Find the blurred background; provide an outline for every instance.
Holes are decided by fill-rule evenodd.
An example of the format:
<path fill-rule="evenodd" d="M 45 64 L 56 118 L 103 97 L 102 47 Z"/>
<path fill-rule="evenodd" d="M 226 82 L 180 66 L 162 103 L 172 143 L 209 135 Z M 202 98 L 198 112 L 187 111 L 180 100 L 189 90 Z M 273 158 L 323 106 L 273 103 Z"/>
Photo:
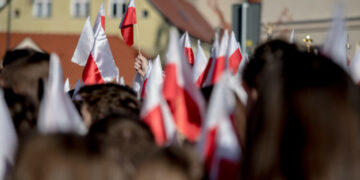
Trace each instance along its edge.
<path fill-rule="evenodd" d="M 170 26 L 176 26 L 182 33 L 187 31 L 191 37 L 192 45 L 195 52 L 197 39 L 201 41 L 203 48 L 207 51 L 207 55 L 214 37 L 214 32 L 234 31 L 242 47 L 242 52 L 249 55 L 258 44 L 267 40 L 280 37 L 288 39 L 292 30 L 295 29 L 295 40 L 301 43 L 308 34 L 315 45 L 321 45 L 329 28 L 333 12 L 338 0 L 304 0 L 300 1 L 278 0 L 152 0 L 135 0 L 138 24 L 139 36 L 135 33 L 135 46 L 127 47 L 122 38 L 118 27 L 127 6 L 128 0 L 10 0 L 0 0 L 0 57 L 2 57 L 7 49 L 30 48 L 50 53 L 55 51 L 61 58 L 65 77 L 70 79 L 71 88 L 75 88 L 76 80 L 81 80 L 82 67 L 70 62 L 86 18 L 90 16 L 93 24 L 97 15 L 101 2 L 105 3 L 106 23 L 106 32 L 115 60 L 126 83 L 131 84 L 135 74 L 133 63 L 139 47 L 146 57 L 152 58 L 159 54 L 164 62 Z M 346 21 L 348 33 L 348 56 L 351 58 L 360 45 L 360 0 L 344 0 Z"/>

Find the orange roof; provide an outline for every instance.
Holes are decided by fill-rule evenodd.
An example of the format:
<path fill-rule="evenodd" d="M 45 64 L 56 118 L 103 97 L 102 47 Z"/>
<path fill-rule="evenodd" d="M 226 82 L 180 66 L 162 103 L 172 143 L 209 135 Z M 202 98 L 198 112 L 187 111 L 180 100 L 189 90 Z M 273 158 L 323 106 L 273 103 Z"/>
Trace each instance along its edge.
<path fill-rule="evenodd" d="M 214 36 L 215 31 L 199 12 L 197 10 L 193 5 L 188 2 L 184 0 L 149 0 L 167 19 L 177 27 L 183 31 L 188 31 L 189 34 L 205 42 L 210 43 Z"/>
<path fill-rule="evenodd" d="M 80 35 L 68 34 L 41 34 L 19 33 L 11 33 L 11 41 L 10 48 L 13 49 L 26 38 L 29 37 L 37 45 L 44 51 L 48 53 L 54 52 L 58 54 L 60 58 L 64 73 L 64 78 L 69 78 L 70 82 L 71 88 L 74 88 L 76 84 L 76 80 L 80 80 L 82 76 L 83 67 L 80 66 L 71 62 L 71 59 L 74 52 Z M 121 76 L 124 76 L 125 82 L 131 86 L 135 73 L 135 71 L 133 67 L 135 58 L 138 53 L 136 49 L 127 46 L 123 40 L 119 36 L 114 35 L 107 36 L 111 49 L 113 55 L 117 66 L 118 66 Z M 0 42 L 5 44 L 6 37 L 6 33 L 0 33 Z M 5 52 L 5 46 L 0 46 L 0 59 L 4 56 Z"/>

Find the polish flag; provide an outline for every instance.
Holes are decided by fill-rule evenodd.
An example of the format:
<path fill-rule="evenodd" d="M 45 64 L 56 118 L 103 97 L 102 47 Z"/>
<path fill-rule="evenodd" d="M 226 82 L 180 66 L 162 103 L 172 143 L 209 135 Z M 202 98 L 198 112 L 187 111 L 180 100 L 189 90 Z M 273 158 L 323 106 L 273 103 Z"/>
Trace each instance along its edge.
<path fill-rule="evenodd" d="M 225 71 L 226 67 L 226 53 L 229 39 L 228 32 L 226 29 L 225 31 L 221 41 L 219 48 L 215 48 L 214 53 L 216 54 L 211 62 L 209 69 L 210 68 L 205 80 L 204 85 L 204 86 L 208 86 L 213 85 L 218 82 L 223 72 Z"/>
<path fill-rule="evenodd" d="M 234 32 L 232 32 L 231 35 L 228 46 L 227 57 L 227 59 L 228 67 L 233 74 L 237 74 L 237 72 L 239 68 L 239 66 L 243 58 L 241 53 L 240 48 L 236 39 Z"/>
<path fill-rule="evenodd" d="M 4 93 L 2 89 L 0 87 L 0 179 L 6 179 L 5 177 L 10 171 L 12 166 L 14 165 L 15 155 L 18 143 L 18 139 L 14 125 L 7 105 L 4 98 Z"/>
<path fill-rule="evenodd" d="M 152 61 L 148 61 L 148 67 L 144 76 L 144 79 L 142 83 L 141 90 L 141 98 L 144 98 L 147 92 L 147 88 L 148 80 L 150 76 L 152 69 Z M 159 54 L 156 58 L 156 59 L 160 59 L 160 58 Z"/>
<path fill-rule="evenodd" d="M 105 18 L 104 3 L 102 3 L 96 20 L 94 26 L 94 36 L 95 38 L 92 50 L 89 56 L 82 75 L 83 81 L 85 85 L 100 84 L 107 82 L 110 82 L 115 80 L 118 81 L 119 76 L 119 72 L 114 60 L 105 32 Z"/>
<path fill-rule="evenodd" d="M 198 43 L 196 56 L 193 68 L 193 80 L 197 86 L 197 87 L 201 87 L 201 81 L 202 83 L 204 78 L 205 72 L 205 71 L 208 61 L 204 52 L 201 46 L 200 41 L 199 39 L 198 42 Z"/>
<path fill-rule="evenodd" d="M 188 33 L 189 32 L 185 32 L 183 36 L 184 38 L 183 42 L 185 59 L 188 61 L 191 66 L 195 65 L 194 64 L 194 55 L 191 44 L 190 39 Z M 180 41 L 181 43 L 181 40 Z"/>
<path fill-rule="evenodd" d="M 88 17 L 83 28 L 76 48 L 72 58 L 71 60 L 72 62 L 81 66 L 85 66 L 91 52 L 93 48 L 95 39 L 94 34 L 93 28 L 90 21 L 90 17 Z"/>
<path fill-rule="evenodd" d="M 344 19 L 344 8 L 343 4 L 339 3 L 336 7 L 334 14 L 333 22 L 332 23 L 331 28 L 325 41 L 322 49 L 322 53 L 327 56 L 333 59 L 336 64 L 343 68 L 346 72 L 348 71 L 347 60 L 347 53 L 346 46 L 347 42 L 346 27 Z"/>
<path fill-rule="evenodd" d="M 175 123 L 179 132 L 191 141 L 195 141 L 197 139 L 200 132 L 204 109 L 205 105 L 203 97 L 201 93 L 194 83 L 193 81 L 191 68 L 189 64 L 184 60 L 183 53 L 183 48 L 180 48 L 178 38 L 178 31 L 173 27 L 170 31 L 170 39 L 168 48 L 167 59 L 165 69 L 165 77 L 163 91 L 164 96 L 168 104 L 174 118 Z"/>
<path fill-rule="evenodd" d="M 49 67 L 49 77 L 44 96 L 40 105 L 38 120 L 37 125 L 38 131 L 45 134 L 54 133 L 76 133 L 82 135 L 86 134 L 87 130 L 79 114 L 71 100 L 71 98 L 64 92 L 63 85 L 63 74 L 59 58 L 56 54 L 51 54 L 50 62 Z"/>
<path fill-rule="evenodd" d="M 171 142 L 171 141 L 175 135 L 176 131 L 176 127 L 172 118 L 170 110 L 165 101 L 162 92 L 163 79 L 162 74 L 162 70 L 161 66 L 160 57 L 158 56 L 154 61 L 153 68 L 151 71 L 148 81 L 148 92 L 147 90 L 148 95 L 144 99 L 143 104 L 140 115 L 142 120 L 149 126 L 153 133 L 155 137 L 157 144 L 161 146 Z"/>
<path fill-rule="evenodd" d="M 137 21 L 135 7 L 135 2 L 134 0 L 130 0 L 126 11 L 124 15 L 119 28 L 121 29 L 121 33 L 123 37 L 123 38 L 128 46 L 132 46 L 134 42 L 134 33 L 133 29 L 134 24 L 137 24 Z"/>
<path fill-rule="evenodd" d="M 205 165 L 205 169 L 209 174 L 211 179 L 233 179 L 237 174 L 242 151 L 238 139 L 233 123 L 232 118 L 236 108 L 236 103 L 234 94 L 231 89 L 230 72 L 225 72 L 218 84 L 215 87 L 211 97 L 208 110 L 206 116 L 206 120 L 197 145 L 199 155 L 200 155 Z"/>
<path fill-rule="evenodd" d="M 215 34 L 215 39 L 212 46 L 210 53 L 210 57 L 207 64 L 204 72 L 204 76 L 201 81 L 200 83 L 200 87 L 209 86 L 210 84 L 211 83 L 206 84 L 205 81 L 209 75 L 213 60 L 216 59 L 216 52 L 219 48 L 220 44 L 219 46 L 219 36 L 217 31 Z"/>
<path fill-rule="evenodd" d="M 356 85 L 360 86 L 360 49 L 358 49 L 355 55 L 350 64 L 349 69 L 350 74 L 355 84 L 358 84 Z"/>

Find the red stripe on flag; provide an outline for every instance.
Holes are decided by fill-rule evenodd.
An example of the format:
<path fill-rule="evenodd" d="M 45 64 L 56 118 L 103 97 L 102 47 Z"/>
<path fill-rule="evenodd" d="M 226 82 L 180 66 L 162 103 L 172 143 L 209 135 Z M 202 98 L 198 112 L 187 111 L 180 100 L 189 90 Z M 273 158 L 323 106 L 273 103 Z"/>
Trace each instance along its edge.
<path fill-rule="evenodd" d="M 195 102 L 192 98 L 184 88 L 178 85 L 177 76 L 177 69 L 175 64 L 166 65 L 165 70 L 166 74 L 164 82 L 164 88 L 163 90 L 164 96 L 168 103 L 175 122 L 179 131 L 186 137 L 191 141 L 195 141 L 197 139 L 200 132 L 201 124 L 201 117 L 199 108 Z"/>
<path fill-rule="evenodd" d="M 214 84 L 218 82 L 220 80 L 221 76 L 225 69 L 225 56 L 221 56 L 217 58 L 215 64 L 212 76 L 211 83 Z"/>
<path fill-rule="evenodd" d="M 103 28 L 104 32 L 105 30 L 105 16 L 101 16 L 101 24 Z"/>
<path fill-rule="evenodd" d="M 194 62 L 194 55 L 192 49 L 193 48 L 185 47 L 184 49 L 185 57 L 187 57 L 187 59 L 191 66 L 193 66 Z"/>
<path fill-rule="evenodd" d="M 242 56 L 240 50 L 237 48 L 235 52 L 230 56 L 229 61 L 229 65 L 230 71 L 231 71 L 234 73 L 232 74 L 236 74 L 238 70 L 240 64 L 242 60 Z"/>
<path fill-rule="evenodd" d="M 161 109 L 160 106 L 157 106 L 157 107 L 151 110 L 143 119 L 145 123 L 149 126 L 154 135 L 156 141 L 158 145 L 162 145 L 166 142 L 167 138 L 165 130 L 164 122 Z"/>
<path fill-rule="evenodd" d="M 146 97 L 145 96 L 146 86 L 148 79 L 147 77 L 144 81 L 142 88 L 141 95 L 142 98 Z"/>
<path fill-rule="evenodd" d="M 204 151 L 205 155 L 205 168 L 206 172 L 210 174 L 211 170 L 211 168 L 214 157 L 215 150 L 216 144 L 215 145 L 216 140 L 217 128 L 215 127 L 207 132 L 206 137 L 205 147 Z"/>
<path fill-rule="evenodd" d="M 125 14 L 125 18 L 124 16 L 123 21 L 121 25 L 121 28 L 124 27 L 135 24 L 137 23 L 136 14 L 135 8 L 133 7 L 129 7 L 126 12 Z"/>
<path fill-rule="evenodd" d="M 197 81 L 196 82 L 196 86 L 199 88 L 201 88 L 202 82 L 204 81 L 205 75 L 205 71 L 203 71 L 200 75 Z"/>
<path fill-rule="evenodd" d="M 121 31 L 123 38 L 128 46 L 132 46 L 134 42 L 133 26 L 134 25 L 131 25 L 121 28 Z"/>
<path fill-rule="evenodd" d="M 104 84 L 105 82 L 102 78 L 102 77 L 95 61 L 91 54 L 90 54 L 87 61 L 85 68 L 84 68 L 82 76 L 84 84 L 86 85 L 99 84 Z"/>
<path fill-rule="evenodd" d="M 200 83 L 200 87 L 203 85 L 206 79 L 206 77 L 210 75 L 211 74 L 209 74 L 213 59 L 212 58 L 211 56 L 206 67 L 203 73 L 204 75 L 204 76 Z"/>

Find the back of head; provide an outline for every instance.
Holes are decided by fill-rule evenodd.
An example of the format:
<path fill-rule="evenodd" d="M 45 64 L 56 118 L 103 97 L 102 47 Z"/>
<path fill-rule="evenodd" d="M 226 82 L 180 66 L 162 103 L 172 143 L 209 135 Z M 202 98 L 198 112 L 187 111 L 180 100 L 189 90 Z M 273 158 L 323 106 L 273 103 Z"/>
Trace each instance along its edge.
<path fill-rule="evenodd" d="M 19 147 L 16 163 L 12 174 L 11 179 L 16 180 L 79 180 L 124 179 L 123 175 L 117 165 L 98 156 L 92 155 L 88 150 L 84 138 L 73 135 L 51 135 L 47 136 L 37 136 L 29 138 L 28 140 Z"/>
<path fill-rule="evenodd" d="M 92 123 L 96 122 L 104 118 L 109 115 L 118 111 L 127 111 L 138 115 L 140 110 L 140 103 L 136 96 L 135 92 L 130 88 L 126 86 L 123 86 L 115 84 L 102 84 L 98 85 L 86 86 L 81 88 L 77 95 L 81 100 L 83 105 L 87 110 L 90 114 L 91 120 Z"/>
<path fill-rule="evenodd" d="M 153 136 L 148 126 L 144 123 L 135 115 L 127 113 L 119 113 L 108 116 L 104 119 L 97 122 L 92 125 L 89 130 L 88 137 L 94 149 L 120 164 L 126 170 L 127 174 L 133 174 L 136 172 L 137 168 L 142 161 L 146 159 L 149 155 L 157 149 Z"/>
<path fill-rule="evenodd" d="M 137 180 L 164 180 L 168 179 L 177 180 L 199 180 L 203 178 L 202 169 L 202 165 L 196 155 L 189 147 L 185 146 L 181 147 L 175 146 L 169 146 L 161 149 L 154 154 L 141 165 L 137 174 L 134 179 Z"/>
<path fill-rule="evenodd" d="M 50 56 L 47 54 L 39 52 L 32 50 L 14 50 L 6 53 L 3 62 L 4 66 L 1 75 L 0 82 L 1 86 L 13 89 L 17 93 L 23 95 L 29 96 L 32 100 L 38 104 L 42 98 L 44 85 L 48 78 L 49 70 L 49 62 Z"/>
<path fill-rule="evenodd" d="M 266 69 L 264 78 L 259 84 L 259 97 L 247 122 L 247 136 L 244 167 L 245 179 L 331 179 L 352 179 L 359 176 L 357 169 L 360 164 L 358 156 L 360 146 L 358 141 L 360 124 L 357 109 L 359 101 L 359 95 L 355 86 L 346 73 L 329 59 L 325 57 L 307 53 L 301 53 L 295 58 L 284 61 Z"/>
<path fill-rule="evenodd" d="M 4 94 L 5 100 L 9 109 L 10 114 L 14 123 L 14 126 L 19 137 L 21 137 L 25 136 L 35 129 L 37 120 L 38 107 L 35 104 L 29 97 L 22 95 L 21 95 L 14 93 L 12 89 L 6 88 L 4 90 Z"/>

